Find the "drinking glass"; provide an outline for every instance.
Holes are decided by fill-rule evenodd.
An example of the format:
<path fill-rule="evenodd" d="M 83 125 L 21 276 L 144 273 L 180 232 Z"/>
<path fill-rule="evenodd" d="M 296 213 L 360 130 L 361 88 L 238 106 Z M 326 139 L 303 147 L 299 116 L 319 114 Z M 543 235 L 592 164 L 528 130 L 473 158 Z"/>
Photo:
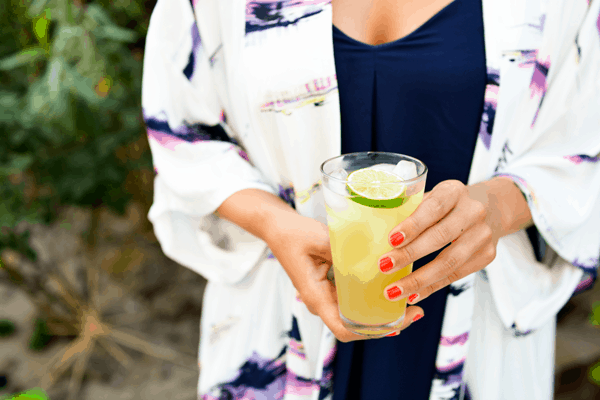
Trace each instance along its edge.
<path fill-rule="evenodd" d="M 384 288 L 412 272 L 412 263 L 391 274 L 384 274 L 379 270 L 378 259 L 392 248 L 388 241 L 390 231 L 412 214 L 423 199 L 427 170 L 425 164 L 417 159 L 401 154 L 382 152 L 361 152 L 342 155 L 325 161 L 321 166 L 321 175 L 326 206 L 335 281 L 340 315 L 345 327 L 355 333 L 371 337 L 381 337 L 399 329 L 403 322 L 406 308 L 406 299 L 394 302 L 387 300 L 384 296 Z M 364 169 L 386 172 L 370 172 L 352 173 Z"/>

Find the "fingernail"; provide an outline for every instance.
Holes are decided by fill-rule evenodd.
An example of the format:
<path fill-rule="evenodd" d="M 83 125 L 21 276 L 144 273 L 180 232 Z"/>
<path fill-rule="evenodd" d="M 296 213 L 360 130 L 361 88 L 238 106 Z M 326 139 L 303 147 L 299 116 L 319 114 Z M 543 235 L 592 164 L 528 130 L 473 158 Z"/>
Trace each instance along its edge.
<path fill-rule="evenodd" d="M 394 247 L 398 246 L 404 241 L 405 237 L 403 233 L 401 232 L 395 232 L 390 238 L 390 244 Z"/>
<path fill-rule="evenodd" d="M 402 291 L 399 287 L 395 286 L 391 287 L 392 288 L 387 289 L 387 294 L 390 299 L 394 299 L 402 295 Z"/>
<path fill-rule="evenodd" d="M 396 336 L 400 333 L 398 332 L 393 332 L 387 335 L 385 336 L 387 337 L 391 337 Z"/>
<path fill-rule="evenodd" d="M 409 302 L 412 302 L 420 296 L 417 294 L 413 294 L 408 297 Z"/>
<path fill-rule="evenodd" d="M 413 317 L 413 322 L 415 322 L 422 318 L 423 316 L 422 314 L 418 314 Z"/>
<path fill-rule="evenodd" d="M 393 266 L 393 262 L 390 257 L 383 257 L 379 262 L 379 267 L 382 272 L 386 272 L 392 269 L 394 265 Z"/>

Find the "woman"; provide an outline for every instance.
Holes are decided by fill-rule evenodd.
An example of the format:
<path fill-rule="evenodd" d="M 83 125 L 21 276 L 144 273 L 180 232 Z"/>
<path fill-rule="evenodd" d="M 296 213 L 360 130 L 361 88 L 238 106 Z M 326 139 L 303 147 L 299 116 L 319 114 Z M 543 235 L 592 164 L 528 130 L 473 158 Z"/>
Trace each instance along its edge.
<path fill-rule="evenodd" d="M 599 1 L 533 0 L 523 1 L 472 0 L 399 2 L 333 0 L 277 1 L 159 0 L 150 22 L 144 72 L 143 105 L 156 171 L 154 203 L 149 215 L 165 254 L 208 278 L 201 326 L 199 398 L 334 399 L 407 398 L 458 399 L 468 390 L 474 399 L 551 399 L 555 315 L 574 293 L 591 285 L 597 273 L 600 242 L 600 176 L 598 127 L 600 44 L 598 28 Z M 390 232 L 391 253 L 381 255 L 380 264 L 401 267 L 415 260 L 416 272 L 395 283 L 390 300 L 411 299 L 401 336 L 365 341 L 343 328 L 336 308 L 334 288 L 326 278 L 331 259 L 319 174 L 319 163 L 343 152 L 368 150 L 396 151 L 421 158 L 430 168 L 426 198 L 414 214 Z M 548 247 L 538 262 L 524 229 L 533 223 Z M 407 327 L 427 313 L 423 321 Z"/>

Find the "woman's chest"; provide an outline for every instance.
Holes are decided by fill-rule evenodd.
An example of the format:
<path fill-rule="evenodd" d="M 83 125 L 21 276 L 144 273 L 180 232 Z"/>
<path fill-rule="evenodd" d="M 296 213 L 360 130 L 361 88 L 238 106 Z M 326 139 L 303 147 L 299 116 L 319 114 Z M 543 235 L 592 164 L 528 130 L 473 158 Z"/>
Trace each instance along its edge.
<path fill-rule="evenodd" d="M 420 1 L 404 0 L 332 0 L 332 12 L 333 24 L 355 40 L 371 45 L 379 45 L 397 40 L 410 34 L 455 0 L 424 0 Z"/>

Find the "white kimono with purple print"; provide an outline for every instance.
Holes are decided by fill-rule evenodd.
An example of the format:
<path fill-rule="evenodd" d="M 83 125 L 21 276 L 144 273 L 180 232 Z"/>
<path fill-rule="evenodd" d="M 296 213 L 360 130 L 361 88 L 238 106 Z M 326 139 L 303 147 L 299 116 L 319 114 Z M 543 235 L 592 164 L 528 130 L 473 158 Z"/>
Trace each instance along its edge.
<path fill-rule="evenodd" d="M 330 399 L 335 340 L 329 329 L 298 300 L 293 285 L 264 242 L 214 214 L 218 206 L 230 195 L 245 188 L 257 188 L 279 195 L 304 215 L 326 222 L 318 169 L 321 161 L 340 154 L 339 104 L 332 41 L 331 1 L 324 0 L 159 0 L 151 20 L 147 41 L 143 81 L 143 107 L 156 172 L 154 202 L 148 216 L 166 255 L 208 279 L 201 325 L 199 399 Z M 524 231 L 500 239 L 496 259 L 484 270 L 452 284 L 446 308 L 430 399 L 552 399 L 556 314 L 573 294 L 592 286 L 598 272 L 600 240 L 600 0 L 483 0 L 488 83 L 480 131 L 468 183 L 473 183 L 499 175 L 511 177 L 525 195 L 547 251 L 539 263 Z"/>

